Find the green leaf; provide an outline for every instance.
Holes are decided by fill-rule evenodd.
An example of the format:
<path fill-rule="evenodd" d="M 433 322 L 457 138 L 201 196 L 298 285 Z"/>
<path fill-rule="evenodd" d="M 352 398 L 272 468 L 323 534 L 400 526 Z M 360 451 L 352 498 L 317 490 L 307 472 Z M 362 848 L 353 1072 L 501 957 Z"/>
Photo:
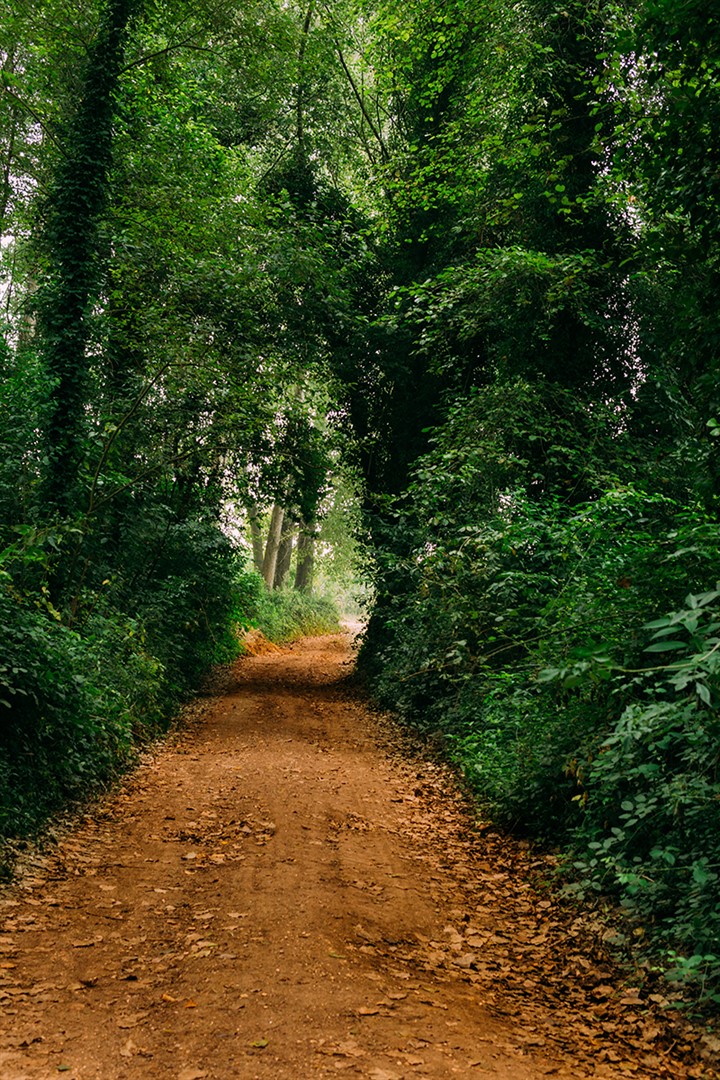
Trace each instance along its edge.
<path fill-rule="evenodd" d="M 656 653 L 668 651 L 687 650 L 688 644 L 685 642 L 674 640 L 672 641 L 667 641 L 657 642 L 645 648 L 644 651 L 647 652 Z"/>
<path fill-rule="evenodd" d="M 709 706 L 711 705 L 711 695 L 707 686 L 704 683 L 696 682 L 695 687 L 698 696 L 703 702 Z"/>
<path fill-rule="evenodd" d="M 651 636 L 654 638 L 658 638 L 667 637 L 668 635 L 676 632 L 676 624 L 674 625 L 666 626 L 659 630 Z"/>
<path fill-rule="evenodd" d="M 667 627 L 673 625 L 674 621 L 671 616 L 666 616 L 643 624 L 643 629 L 654 629 L 662 627 Z"/>

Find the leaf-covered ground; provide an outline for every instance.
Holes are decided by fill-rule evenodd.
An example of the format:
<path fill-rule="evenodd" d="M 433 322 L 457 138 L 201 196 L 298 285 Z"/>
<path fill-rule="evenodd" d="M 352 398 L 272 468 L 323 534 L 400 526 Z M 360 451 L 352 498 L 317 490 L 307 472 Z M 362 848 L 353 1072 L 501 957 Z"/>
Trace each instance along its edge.
<path fill-rule="evenodd" d="M 607 956 L 606 927 L 560 903 L 538 884 L 545 861 L 474 820 L 448 772 L 434 763 L 410 757 L 388 722 L 368 712 L 345 685 L 351 662 L 347 637 L 326 637 L 243 659 L 232 670 L 222 693 L 198 704 L 182 732 L 141 766 L 119 791 L 63 836 L 50 854 L 27 858 L 18 881 L 0 896 L 0 1071 L 6 1080 L 43 1077 L 241 1080 L 348 1075 L 380 1080 L 451 1076 L 522 1080 L 540 1077 L 715 1077 L 713 1036 L 663 1018 L 661 999 L 623 977 Z"/>

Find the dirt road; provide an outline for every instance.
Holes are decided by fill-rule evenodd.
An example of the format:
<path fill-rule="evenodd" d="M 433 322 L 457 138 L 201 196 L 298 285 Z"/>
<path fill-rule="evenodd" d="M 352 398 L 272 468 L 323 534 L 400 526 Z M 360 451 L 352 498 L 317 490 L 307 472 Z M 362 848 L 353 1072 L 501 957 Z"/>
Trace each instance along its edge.
<path fill-rule="evenodd" d="M 472 821 L 447 772 L 432 763 L 408 760 L 393 744 L 391 727 L 365 709 L 343 685 L 352 664 L 347 637 L 326 637 L 238 662 L 225 692 L 208 702 L 191 724 L 143 764 L 126 783 L 61 840 L 55 852 L 28 865 L 21 880 L 0 895 L 0 1076 L 7 1080 L 58 1076 L 112 1080 L 257 1080 L 347 1075 L 379 1080 L 461 1077 L 530 1080 L 537 1077 L 714 1076 L 709 1064 L 687 1068 L 682 1034 L 671 1051 L 650 1003 L 635 987 L 624 987 L 605 959 L 601 927 L 566 910 L 528 884 L 538 859 Z"/>

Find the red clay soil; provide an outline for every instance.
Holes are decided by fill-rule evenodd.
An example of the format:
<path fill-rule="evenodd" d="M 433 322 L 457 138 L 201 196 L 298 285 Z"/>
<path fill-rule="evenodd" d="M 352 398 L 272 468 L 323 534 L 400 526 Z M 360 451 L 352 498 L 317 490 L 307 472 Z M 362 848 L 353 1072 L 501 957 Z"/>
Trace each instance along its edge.
<path fill-rule="evenodd" d="M 114 1080 L 237 1080 L 353 1076 L 379 1080 L 458 1077 L 527 1080 L 542 1077 L 715 1077 L 713 1037 L 684 1025 L 669 1027 L 645 989 L 626 984 L 606 956 L 605 927 L 561 904 L 535 884 L 545 861 L 475 821 L 447 769 L 408 755 L 389 722 L 369 712 L 346 685 L 352 659 L 347 635 L 310 639 L 288 649 L 247 657 L 233 667 L 224 692 L 200 703 L 179 733 L 145 760 L 124 784 L 63 836 L 50 854 L 28 859 L 17 881 L 0 895 L 0 1076 L 6 1080 L 56 1077 Z"/>

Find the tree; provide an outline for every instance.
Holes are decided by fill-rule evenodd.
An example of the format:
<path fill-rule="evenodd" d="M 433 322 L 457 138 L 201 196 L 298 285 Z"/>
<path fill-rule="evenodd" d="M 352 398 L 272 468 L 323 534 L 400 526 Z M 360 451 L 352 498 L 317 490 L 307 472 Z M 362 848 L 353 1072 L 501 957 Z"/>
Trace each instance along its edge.
<path fill-rule="evenodd" d="M 85 432 L 84 411 L 87 403 L 88 335 L 89 310 L 98 291 L 98 226 L 105 202 L 113 152 L 113 134 L 117 94 L 129 22 L 136 8 L 135 0 L 108 0 L 102 8 L 96 36 L 91 45 L 76 110 L 67 123 L 62 138 L 62 156 L 58 162 L 47 202 L 44 244 L 49 273 L 42 287 L 39 303 L 39 331 L 51 387 L 46 431 L 48 466 L 46 486 L 48 502 L 64 514 L 77 507 L 78 487 Z"/>

